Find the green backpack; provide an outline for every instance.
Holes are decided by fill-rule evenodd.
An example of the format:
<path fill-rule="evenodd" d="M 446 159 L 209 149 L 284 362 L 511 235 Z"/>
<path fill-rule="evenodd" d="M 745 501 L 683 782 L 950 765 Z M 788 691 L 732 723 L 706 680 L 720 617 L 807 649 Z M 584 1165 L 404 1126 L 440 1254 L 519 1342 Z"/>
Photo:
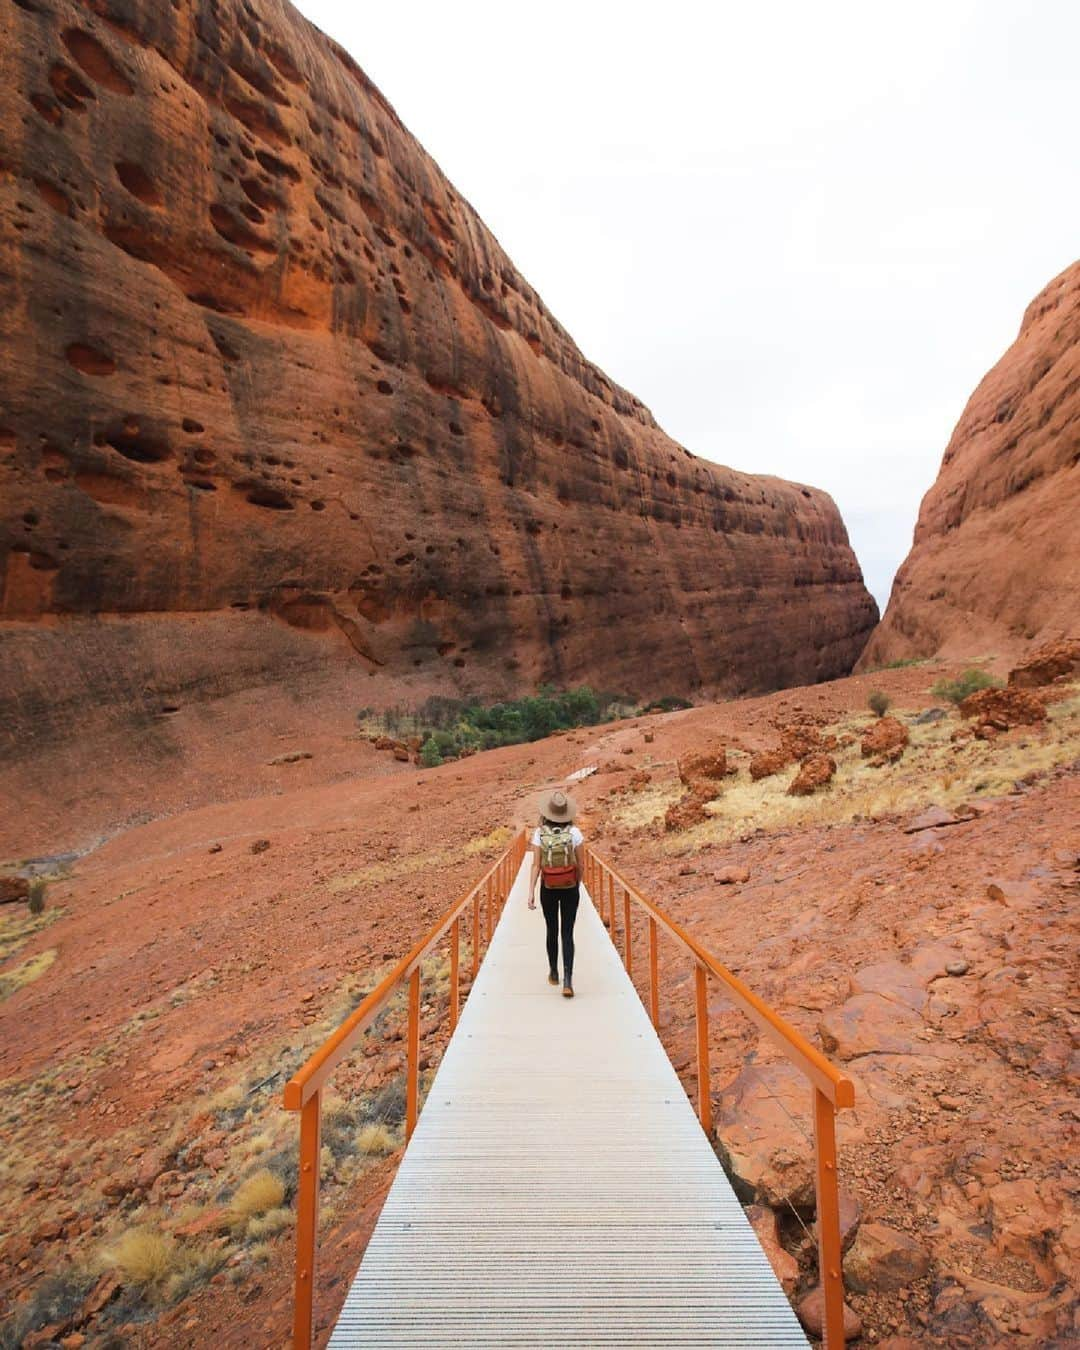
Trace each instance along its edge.
<path fill-rule="evenodd" d="M 540 827 L 540 863 L 542 884 L 548 889 L 565 889 L 578 885 L 578 873 L 575 859 L 571 827 L 545 824 Z"/>

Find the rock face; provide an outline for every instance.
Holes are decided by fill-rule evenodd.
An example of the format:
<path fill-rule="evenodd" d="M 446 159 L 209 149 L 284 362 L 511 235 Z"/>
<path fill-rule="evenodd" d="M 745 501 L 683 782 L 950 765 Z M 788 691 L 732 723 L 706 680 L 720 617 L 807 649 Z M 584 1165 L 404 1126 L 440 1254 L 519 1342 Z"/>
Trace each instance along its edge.
<path fill-rule="evenodd" d="M 1080 263 L 1075 263 L 1046 287 L 1027 309 L 1018 338 L 974 392 L 946 449 L 937 481 L 923 500 L 911 551 L 897 575 L 886 612 L 858 664 L 865 670 L 898 659 L 931 655 L 960 656 L 989 652 L 1012 653 L 1033 640 L 1047 641 L 1073 635 L 1080 591 L 1080 537 L 1075 526 L 1080 506 Z"/>
<path fill-rule="evenodd" d="M 282 1 L 55 0 L 0 8 L 0 490 L 0 617 L 7 621 L 9 671 L 31 683 L 44 721 L 113 695 L 118 670 L 135 690 L 169 685 L 169 642 L 145 643 L 139 618 L 186 615 L 180 642 L 192 684 L 251 688 L 284 676 L 259 650 L 259 633 L 285 624 L 302 634 L 316 661 L 332 651 L 375 679 L 372 702 L 438 690 L 494 694 L 581 680 L 643 696 L 713 689 L 736 693 L 834 677 L 850 670 L 877 618 L 835 506 L 819 490 L 705 464 L 664 435 L 643 405 L 584 358 L 493 238 L 349 57 Z M 44 624 L 72 633 L 81 651 L 108 647 L 110 663 L 82 666 L 74 687 L 54 688 L 26 629 Z M 125 648 L 149 664 L 119 664 Z"/>

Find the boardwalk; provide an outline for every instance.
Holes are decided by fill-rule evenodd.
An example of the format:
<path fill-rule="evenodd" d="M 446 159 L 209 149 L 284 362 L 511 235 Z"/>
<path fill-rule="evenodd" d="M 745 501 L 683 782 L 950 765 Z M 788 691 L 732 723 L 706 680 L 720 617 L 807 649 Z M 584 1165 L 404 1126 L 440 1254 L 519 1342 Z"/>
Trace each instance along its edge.
<path fill-rule="evenodd" d="M 540 911 L 526 909 L 527 862 L 514 888 L 438 1073 L 330 1342 L 332 1347 L 566 1347 L 803 1347 L 807 1344 L 592 905 L 584 896 L 577 924 L 576 999 L 569 1001 L 547 983 Z"/>

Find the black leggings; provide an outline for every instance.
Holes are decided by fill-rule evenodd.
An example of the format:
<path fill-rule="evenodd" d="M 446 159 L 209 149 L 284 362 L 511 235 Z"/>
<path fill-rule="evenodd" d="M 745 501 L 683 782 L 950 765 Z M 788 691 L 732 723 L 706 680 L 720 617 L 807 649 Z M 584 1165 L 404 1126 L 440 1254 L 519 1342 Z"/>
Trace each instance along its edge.
<path fill-rule="evenodd" d="M 565 981 L 569 981 L 572 977 L 574 958 L 574 938 L 573 933 L 580 897 L 579 886 L 561 889 L 549 889 L 541 884 L 540 897 L 546 925 L 546 943 L 550 970 L 556 971 L 558 967 L 560 917 Z"/>

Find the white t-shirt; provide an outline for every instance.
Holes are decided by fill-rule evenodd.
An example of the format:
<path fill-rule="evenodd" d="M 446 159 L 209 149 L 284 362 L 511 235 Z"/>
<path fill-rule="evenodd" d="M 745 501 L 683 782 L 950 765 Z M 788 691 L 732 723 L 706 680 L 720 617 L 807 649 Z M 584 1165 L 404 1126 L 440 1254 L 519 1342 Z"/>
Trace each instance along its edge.
<path fill-rule="evenodd" d="M 571 824 L 571 840 L 572 844 L 575 848 L 583 844 L 584 840 L 583 834 L 576 825 Z M 540 828 L 538 827 L 534 832 L 532 839 L 532 847 L 539 848 L 541 843 L 540 836 Z"/>

